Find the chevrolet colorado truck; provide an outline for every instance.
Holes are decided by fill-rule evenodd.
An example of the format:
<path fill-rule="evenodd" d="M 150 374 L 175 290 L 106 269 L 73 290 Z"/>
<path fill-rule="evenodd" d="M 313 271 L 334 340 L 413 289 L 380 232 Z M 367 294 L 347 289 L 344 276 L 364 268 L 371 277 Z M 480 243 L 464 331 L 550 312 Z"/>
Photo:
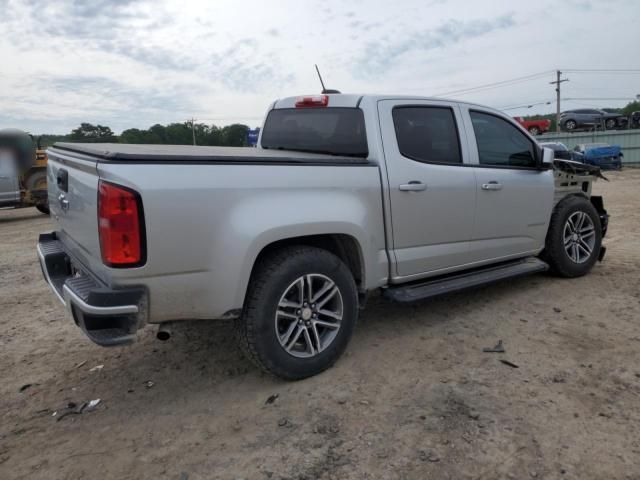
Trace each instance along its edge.
<path fill-rule="evenodd" d="M 525 129 L 499 111 L 473 104 L 419 97 L 330 94 L 279 99 L 270 106 L 256 148 L 152 145 L 58 143 L 48 150 L 49 201 L 54 232 L 41 234 L 37 249 L 44 276 L 75 322 L 93 342 L 105 346 L 129 344 L 136 339 L 136 332 L 147 324 L 159 324 L 158 338 L 168 338 L 174 322 L 195 319 L 233 319 L 242 350 L 262 369 L 286 379 L 301 379 L 321 372 L 337 360 L 346 347 L 368 294 L 377 291 L 393 301 L 409 302 L 548 269 L 564 278 L 585 275 L 604 254 L 602 242 L 608 218 L 601 198 L 590 194 L 597 167 L 553 160 L 553 151 L 541 148 Z"/>

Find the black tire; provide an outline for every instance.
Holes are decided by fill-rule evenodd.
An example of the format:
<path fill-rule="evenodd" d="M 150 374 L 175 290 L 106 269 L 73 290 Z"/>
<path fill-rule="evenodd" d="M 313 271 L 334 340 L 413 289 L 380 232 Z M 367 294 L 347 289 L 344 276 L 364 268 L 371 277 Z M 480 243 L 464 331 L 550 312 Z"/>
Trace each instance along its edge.
<path fill-rule="evenodd" d="M 587 198 L 579 196 L 571 196 L 560 201 L 553 211 L 542 257 L 550 266 L 553 273 L 560 276 L 570 278 L 582 276 L 586 274 L 591 270 L 598 259 L 600 252 L 602 239 L 601 226 L 599 216 L 595 208 Z M 565 247 L 565 229 L 569 218 L 578 212 L 582 212 L 588 216 L 594 228 L 594 240 L 591 254 L 579 264 L 571 258 Z"/>
<path fill-rule="evenodd" d="M 236 333 L 241 348 L 250 359 L 264 371 L 287 380 L 298 380 L 318 374 L 331 366 L 343 353 L 353 333 L 358 315 L 358 296 L 354 278 L 346 265 L 336 256 L 325 250 L 313 247 L 297 246 L 279 250 L 265 256 L 256 265 L 248 288 L 242 315 L 236 322 Z M 285 292 L 301 277 L 310 274 L 317 274 L 327 277 L 336 284 L 342 301 L 342 320 L 333 340 L 320 352 L 308 358 L 299 358 L 288 352 L 278 338 L 276 322 L 276 312 L 280 301 Z"/>
<path fill-rule="evenodd" d="M 539 134 L 540 132 L 539 128 L 535 126 L 533 126 L 529 128 L 529 130 L 530 134 L 535 136 Z"/>
<path fill-rule="evenodd" d="M 607 119 L 605 122 L 605 129 L 610 130 L 615 129 L 617 125 L 617 123 L 615 119 L 611 118 L 612 119 Z"/>
<path fill-rule="evenodd" d="M 577 122 L 571 118 L 564 123 L 564 129 L 567 131 L 571 131 L 575 130 L 577 126 Z"/>
<path fill-rule="evenodd" d="M 35 206 L 38 211 L 44 214 L 49 215 L 50 213 L 49 206 L 48 208 L 48 203 L 44 203 L 46 204 L 38 204 Z"/>

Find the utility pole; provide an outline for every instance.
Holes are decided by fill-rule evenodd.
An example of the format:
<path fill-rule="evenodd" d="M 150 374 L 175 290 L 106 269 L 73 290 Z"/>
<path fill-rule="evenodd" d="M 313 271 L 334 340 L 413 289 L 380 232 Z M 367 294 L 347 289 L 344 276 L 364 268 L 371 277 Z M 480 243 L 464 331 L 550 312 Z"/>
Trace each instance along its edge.
<path fill-rule="evenodd" d="M 192 131 L 193 143 L 194 147 L 196 145 L 195 128 L 195 118 L 193 118 L 191 119 L 192 127 Z"/>
<path fill-rule="evenodd" d="M 548 82 L 551 84 L 555 84 L 556 86 L 556 132 L 559 133 L 560 131 L 560 120 L 561 108 L 560 104 L 561 100 L 561 91 L 560 87 L 561 83 L 568 81 L 570 80 L 566 79 L 561 79 L 562 72 L 558 69 L 556 72 L 556 81 Z"/>

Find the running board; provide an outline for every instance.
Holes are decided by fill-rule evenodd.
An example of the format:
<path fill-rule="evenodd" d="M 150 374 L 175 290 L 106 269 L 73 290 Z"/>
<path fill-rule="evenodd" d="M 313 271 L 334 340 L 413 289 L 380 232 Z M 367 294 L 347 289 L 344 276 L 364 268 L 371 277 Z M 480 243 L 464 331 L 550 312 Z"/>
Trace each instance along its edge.
<path fill-rule="evenodd" d="M 402 303 L 408 303 L 484 285 L 502 280 L 545 271 L 549 268 L 548 264 L 537 258 L 528 258 L 507 263 L 503 263 L 498 266 L 485 267 L 468 272 L 452 274 L 434 279 L 430 279 L 423 282 L 386 288 L 382 295 L 391 300 Z"/>

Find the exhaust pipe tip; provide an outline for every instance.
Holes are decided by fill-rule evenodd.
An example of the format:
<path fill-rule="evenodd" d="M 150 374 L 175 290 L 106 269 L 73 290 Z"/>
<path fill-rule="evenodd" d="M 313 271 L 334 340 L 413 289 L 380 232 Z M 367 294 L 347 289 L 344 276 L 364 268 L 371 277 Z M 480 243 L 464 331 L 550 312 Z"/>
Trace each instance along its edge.
<path fill-rule="evenodd" d="M 156 336 L 157 339 L 161 341 L 168 341 L 171 337 L 171 328 L 170 324 L 161 324 L 158 329 Z"/>

